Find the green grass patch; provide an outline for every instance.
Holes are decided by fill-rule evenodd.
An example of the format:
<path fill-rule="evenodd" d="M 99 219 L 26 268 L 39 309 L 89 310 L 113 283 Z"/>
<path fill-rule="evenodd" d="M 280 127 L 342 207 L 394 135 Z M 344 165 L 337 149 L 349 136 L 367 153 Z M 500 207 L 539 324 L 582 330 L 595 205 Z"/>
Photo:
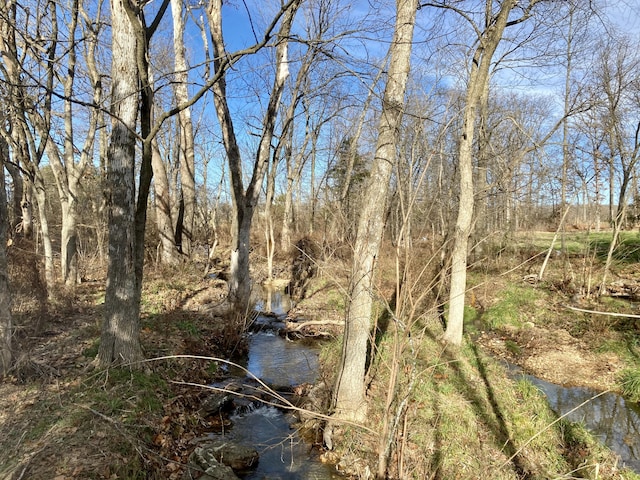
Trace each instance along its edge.
<path fill-rule="evenodd" d="M 94 358 L 97 356 L 100 344 L 100 339 L 98 338 L 92 342 L 91 346 L 90 346 L 86 348 L 82 351 L 82 355 L 87 358 Z"/>
<path fill-rule="evenodd" d="M 531 315 L 535 313 L 535 302 L 539 299 L 541 295 L 540 291 L 527 286 L 511 285 L 501 292 L 499 300 L 485 311 L 482 318 L 485 323 L 492 328 L 498 328 L 509 325 L 520 327 L 527 321 L 531 319 Z"/>
<path fill-rule="evenodd" d="M 619 238 L 619 242 L 614 251 L 613 259 L 618 262 L 624 264 L 636 263 L 640 261 L 640 235 L 636 232 L 621 232 Z M 603 260 L 607 257 L 611 245 L 612 237 L 611 232 L 597 237 L 590 237 L 590 247 L 595 250 L 598 257 Z"/>
<path fill-rule="evenodd" d="M 634 368 L 632 369 L 625 369 L 620 375 L 619 381 L 623 395 L 630 400 L 634 402 L 640 402 L 640 368 Z"/>
<path fill-rule="evenodd" d="M 145 414 L 160 412 L 162 408 L 161 398 L 168 390 L 168 384 L 159 374 L 123 368 L 116 368 L 105 371 L 92 386 L 83 386 L 83 395 L 89 403 L 93 404 L 97 410 L 106 415 L 114 416 L 126 421 L 132 421 L 137 417 Z"/>
<path fill-rule="evenodd" d="M 411 341 L 415 356 L 410 359 L 404 358 L 398 372 L 397 399 L 408 395 L 404 443 L 405 452 L 403 478 L 409 479 L 438 478 L 512 480 L 520 478 L 537 479 L 561 478 L 638 479 L 634 474 L 617 470 L 615 456 L 592 437 L 581 426 L 558 421 L 542 392 L 528 381 L 509 379 L 503 367 L 490 357 L 484 356 L 474 344 L 467 342 L 460 349 L 444 350 L 438 339 L 441 329 L 435 318 L 423 333 L 412 332 Z M 368 417 L 369 427 L 379 430 L 383 418 L 390 371 L 393 335 L 385 335 L 378 344 L 379 352 L 370 370 L 373 380 Z M 339 447 L 366 457 L 366 452 L 375 451 L 378 437 L 360 432 L 356 439 L 348 431 L 345 435 L 346 441 Z M 322 358 L 339 359 L 339 342 L 333 342 L 324 347 Z M 523 298 L 519 287 L 511 287 L 510 291 L 513 297 Z M 507 303 L 512 309 L 516 300 L 509 298 Z M 389 478 L 396 478 L 400 473 L 392 470 Z M 533 299 L 525 295 L 529 303 Z"/>
<path fill-rule="evenodd" d="M 594 252 L 601 261 L 605 259 L 611 244 L 612 232 L 570 232 L 564 234 L 564 244 L 566 252 L 569 256 L 580 255 Z M 614 259 L 618 262 L 627 264 L 640 262 L 640 233 L 624 231 L 620 233 L 619 243 L 614 252 Z M 515 236 L 515 248 L 525 251 L 533 251 L 540 252 L 548 249 L 554 236 L 554 232 L 527 232 L 526 238 Z M 561 238 L 559 234 L 554 245 L 554 249 L 559 251 L 561 247 Z"/>
<path fill-rule="evenodd" d="M 200 331 L 198 327 L 192 322 L 188 320 L 181 320 L 176 323 L 177 328 L 182 332 L 190 335 L 194 337 L 200 337 Z"/>
<path fill-rule="evenodd" d="M 344 312 L 346 308 L 345 296 L 342 291 L 336 290 L 331 290 L 327 296 L 327 303 L 329 307 L 339 311 Z"/>

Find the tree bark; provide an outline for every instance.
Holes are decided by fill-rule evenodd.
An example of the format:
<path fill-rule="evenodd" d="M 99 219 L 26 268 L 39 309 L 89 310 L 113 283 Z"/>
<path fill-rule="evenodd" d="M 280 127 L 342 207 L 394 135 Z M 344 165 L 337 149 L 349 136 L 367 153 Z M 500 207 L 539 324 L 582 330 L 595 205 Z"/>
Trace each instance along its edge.
<path fill-rule="evenodd" d="M 471 63 L 466 95 L 466 101 L 464 109 L 462 130 L 459 138 L 458 161 L 459 183 L 459 200 L 457 217 L 453 237 L 453 250 L 451 260 L 451 273 L 448 316 L 446 329 L 442 338 L 444 342 L 457 346 L 462 343 L 468 245 L 472 225 L 474 201 L 473 176 L 473 142 L 477 117 L 477 106 L 489 80 L 489 71 L 494 54 L 505 30 L 510 12 L 517 2 L 516 0 L 506 0 L 501 3 L 500 9 L 496 15 L 491 15 L 491 1 L 487 0 L 487 23 L 481 35 Z"/>
<path fill-rule="evenodd" d="M 139 337 L 139 300 L 136 294 L 136 267 L 135 192 L 135 131 L 138 117 L 139 85 L 140 80 L 137 64 L 137 40 L 132 23 L 121 0 L 112 0 L 111 5 L 112 29 L 112 110 L 113 114 L 112 131 L 108 153 L 107 178 L 109 218 L 108 265 L 103 330 L 97 359 L 98 365 L 105 366 L 113 364 L 133 364 L 143 358 Z"/>
<path fill-rule="evenodd" d="M 182 199 L 184 203 L 184 210 L 182 226 L 181 251 L 187 255 L 191 254 L 195 213 L 196 196 L 195 191 L 195 165 L 194 134 L 190 107 L 180 110 L 179 117 L 180 140 L 179 144 L 180 152 L 180 168 Z M 184 104 L 189 100 L 187 87 L 188 75 L 188 68 L 185 56 L 184 33 L 185 28 L 182 4 L 182 0 L 171 0 L 173 24 L 173 40 L 176 83 L 174 88 L 177 105 Z"/>
<path fill-rule="evenodd" d="M 11 366 L 14 356 L 12 341 L 13 333 L 13 327 L 11 309 L 11 296 L 9 286 L 7 254 L 7 232 L 9 224 L 7 198 L 5 186 L 5 179 L 4 166 L 9 157 L 8 147 L 5 142 L 0 139 L 0 378 L 6 374 Z"/>
<path fill-rule="evenodd" d="M 152 159 L 152 167 L 154 172 L 155 208 L 156 227 L 160 238 L 161 251 L 160 254 L 160 260 L 162 264 L 171 265 L 177 263 L 177 249 L 174 234 L 171 205 L 171 200 L 169 183 L 165 164 L 162 158 L 156 141 L 154 139 L 152 147 L 153 148 Z"/>
<path fill-rule="evenodd" d="M 386 85 L 383 99 L 374 160 L 371 173 L 368 179 L 357 228 L 349 292 L 349 301 L 345 324 L 341 361 L 333 395 L 333 407 L 332 420 L 325 429 L 325 443 L 331 448 L 331 431 L 336 420 L 346 420 L 360 422 L 365 419 L 367 410 L 364 381 L 366 357 L 371 325 L 370 318 L 372 313 L 374 268 L 383 233 L 389 184 L 396 157 L 396 148 L 403 111 L 406 85 L 410 69 L 410 58 L 415 20 L 418 5 L 417 0 L 397 0 L 396 5 L 397 10 L 394 37 L 390 47 L 390 60 Z"/>

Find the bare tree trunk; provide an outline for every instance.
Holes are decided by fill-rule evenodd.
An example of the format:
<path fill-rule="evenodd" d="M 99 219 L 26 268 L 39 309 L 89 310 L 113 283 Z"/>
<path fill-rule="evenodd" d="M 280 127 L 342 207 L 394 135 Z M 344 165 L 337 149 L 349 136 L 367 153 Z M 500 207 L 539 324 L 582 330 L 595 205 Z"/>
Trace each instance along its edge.
<path fill-rule="evenodd" d="M 267 174 L 267 179 L 265 205 L 264 217 L 265 219 L 265 238 L 267 265 L 267 280 L 269 281 L 273 279 L 273 261 L 275 254 L 275 241 L 274 226 L 272 210 L 275 193 L 275 188 L 277 168 L 279 162 L 277 157 L 278 151 L 275 152 L 275 153 Z"/>
<path fill-rule="evenodd" d="M 136 270 L 135 191 L 135 131 L 137 123 L 139 95 L 139 72 L 137 66 L 137 40 L 132 23 L 121 0 L 115 0 L 111 2 L 112 34 L 112 101 L 113 123 L 108 155 L 107 176 L 109 219 L 109 250 L 106 292 L 104 310 L 104 324 L 97 361 L 99 365 L 128 364 L 140 361 L 143 357 L 139 339 L 139 300 L 136 294 Z"/>
<path fill-rule="evenodd" d="M 418 5 L 417 0 L 396 0 L 396 19 L 394 36 L 390 48 L 390 60 L 379 126 L 375 157 L 362 204 L 362 209 L 358 223 L 349 290 L 349 301 L 344 334 L 341 361 L 333 393 L 333 420 L 326 425 L 324 438 L 328 448 L 332 446 L 331 433 L 336 420 L 364 421 L 367 410 L 364 382 L 367 347 L 370 333 L 373 296 L 373 279 L 375 263 L 382 237 L 389 184 L 396 157 L 396 148 L 403 111 L 406 85 L 410 69 L 410 58 L 415 20 Z"/>
<path fill-rule="evenodd" d="M 5 185 L 5 179 L 4 166 L 9 157 L 8 147 L 4 141 L 0 140 L 0 254 L 0 378 L 6 374 L 11 366 L 14 356 L 12 341 L 13 333 L 13 327 L 11 309 L 11 296 L 9 286 L 7 254 L 7 232 L 9 224 L 7 199 Z"/>
<path fill-rule="evenodd" d="M 479 98 L 479 131 L 476 178 L 476 207 L 475 238 L 472 246 L 474 255 L 477 260 L 483 256 L 485 238 L 488 232 L 487 204 L 489 188 L 487 177 L 489 162 L 489 134 L 487 122 L 489 121 L 489 83 L 487 82 L 484 86 Z"/>
<path fill-rule="evenodd" d="M 33 178 L 34 174 L 31 170 L 28 175 L 24 178 L 24 186 L 23 195 L 20 203 L 21 209 L 21 222 L 19 230 L 25 238 L 29 239 L 33 238 L 33 182 Z"/>
<path fill-rule="evenodd" d="M 155 204 L 155 210 L 156 226 L 160 237 L 161 251 L 160 261 L 164 264 L 169 265 L 175 264 L 178 260 L 177 255 L 178 253 L 175 241 L 172 216 L 170 188 L 165 164 L 162 159 L 156 140 L 154 139 L 152 143 L 152 166 L 154 174 Z"/>
<path fill-rule="evenodd" d="M 13 193 L 11 213 L 12 213 L 9 218 L 11 229 L 11 235 L 20 222 L 21 216 L 21 208 L 20 204 L 23 196 L 24 182 L 22 174 L 17 165 L 8 161 L 5 165 L 5 167 L 9 173 L 13 186 Z"/>
<path fill-rule="evenodd" d="M 45 276 L 45 280 L 47 288 L 47 292 L 51 295 L 55 281 L 55 276 L 53 258 L 53 250 L 49 228 L 49 224 L 47 216 L 46 201 L 47 203 L 44 180 L 39 169 L 37 169 L 35 180 L 35 194 L 38 206 L 38 212 L 40 223 L 40 229 L 42 236 L 44 254 Z"/>
<path fill-rule="evenodd" d="M 181 247 L 183 254 L 191 255 L 195 214 L 196 195 L 195 190 L 195 165 L 194 134 L 190 108 L 183 108 L 179 114 L 180 142 L 180 166 L 182 198 L 184 205 L 184 211 L 182 219 L 182 232 Z M 173 24 L 173 40 L 176 83 L 174 89 L 177 104 L 186 104 L 189 98 L 187 87 L 188 75 L 188 68 L 185 56 L 184 34 L 185 26 L 182 4 L 182 0 L 171 0 Z"/>
<path fill-rule="evenodd" d="M 468 243 L 472 225 L 474 201 L 472 151 L 478 104 L 489 80 L 489 71 L 493 55 L 502 37 L 511 10 L 517 2 L 516 0 L 506 0 L 501 3 L 499 12 L 493 16 L 491 0 L 487 0 L 487 21 L 472 60 L 467 88 L 462 130 L 459 139 L 458 161 L 459 183 L 459 201 L 457 218 L 454 231 L 449 301 L 449 310 L 446 329 L 442 339 L 447 343 L 459 346 L 462 342 L 466 278 Z"/>

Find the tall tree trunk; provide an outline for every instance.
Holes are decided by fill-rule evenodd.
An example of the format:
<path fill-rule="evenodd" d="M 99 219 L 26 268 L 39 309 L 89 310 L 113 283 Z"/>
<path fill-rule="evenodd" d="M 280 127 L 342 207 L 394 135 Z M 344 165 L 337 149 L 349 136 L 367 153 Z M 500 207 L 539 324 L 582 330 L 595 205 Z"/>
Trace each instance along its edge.
<path fill-rule="evenodd" d="M 490 139 L 489 128 L 487 124 L 488 120 L 489 106 L 489 83 L 487 82 L 484 87 L 479 99 L 479 126 L 476 179 L 476 210 L 474 230 L 473 254 L 478 261 L 484 253 L 484 242 L 489 231 L 487 213 L 487 205 L 489 189 L 488 179 L 487 179 L 489 160 L 489 145 Z"/>
<path fill-rule="evenodd" d="M 279 161 L 277 148 L 268 171 L 266 175 L 267 179 L 265 203 L 264 216 L 265 222 L 264 229 L 266 250 L 267 268 L 267 281 L 273 280 L 273 262 L 275 254 L 275 246 L 276 246 L 274 229 L 273 214 L 273 205 L 275 194 L 275 188 L 277 168 Z M 285 146 L 285 150 L 289 149 Z"/>
<path fill-rule="evenodd" d="M 180 152 L 180 171 L 182 198 L 184 205 L 181 245 L 182 252 L 187 255 L 191 254 L 195 213 L 196 194 L 195 189 L 195 167 L 194 134 L 190 108 L 183 108 L 179 114 L 180 140 L 179 144 Z M 187 87 L 188 75 L 188 68 L 185 56 L 184 34 L 185 26 L 182 4 L 182 0 L 171 0 L 173 24 L 173 40 L 176 83 L 174 89 L 177 104 L 186 104 L 189 98 Z"/>
<path fill-rule="evenodd" d="M 143 358 L 139 338 L 139 304 L 136 292 L 136 277 L 135 184 L 135 132 L 138 114 L 139 90 L 139 74 L 137 66 L 137 40 L 132 23 L 121 0 L 112 0 L 111 5 L 112 31 L 112 110 L 113 114 L 112 131 L 108 153 L 107 176 L 109 220 L 109 252 L 104 314 L 104 325 L 97 360 L 99 365 L 126 364 L 138 362 Z"/>
<path fill-rule="evenodd" d="M 373 297 L 373 280 L 375 263 L 382 237 L 390 179 L 396 158 L 396 148 L 403 111 L 406 85 L 410 69 L 410 58 L 415 20 L 418 4 L 417 0 L 396 0 L 397 11 L 394 35 L 390 48 L 390 60 L 380 119 L 375 155 L 371 173 L 368 179 L 357 228 L 349 291 L 349 301 L 345 323 L 341 361 L 333 393 L 333 420 L 325 427 L 325 442 L 330 449 L 332 445 L 331 434 L 335 420 L 363 421 L 367 411 L 364 380 L 367 349 L 370 334 Z"/>
<path fill-rule="evenodd" d="M 487 22 L 482 33 L 471 64 L 467 88 L 462 129 L 459 139 L 458 161 L 459 183 L 459 197 L 458 212 L 453 237 L 453 250 L 451 258 L 451 274 L 447 326 L 442 340 L 453 345 L 460 345 L 462 341 L 465 296 L 468 243 L 472 225 L 474 201 L 473 176 L 473 143 L 478 104 L 489 80 L 489 71 L 493 56 L 502 37 L 509 15 L 517 0 L 506 0 L 501 3 L 499 13 L 492 15 L 492 1 L 487 0 Z"/>
<path fill-rule="evenodd" d="M 8 145 L 0 139 L 0 378 L 6 374 L 11 366 L 14 356 L 12 341 L 13 333 L 13 327 L 11 309 L 11 296 L 9 286 L 7 254 L 7 243 L 9 220 L 7 200 L 5 185 L 5 179 L 4 166 L 9 157 Z"/>

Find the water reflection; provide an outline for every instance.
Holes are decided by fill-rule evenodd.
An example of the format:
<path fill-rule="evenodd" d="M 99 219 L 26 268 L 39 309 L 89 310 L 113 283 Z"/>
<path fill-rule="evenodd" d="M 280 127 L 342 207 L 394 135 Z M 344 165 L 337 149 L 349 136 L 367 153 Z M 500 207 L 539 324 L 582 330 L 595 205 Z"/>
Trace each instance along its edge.
<path fill-rule="evenodd" d="M 624 465 L 640 473 L 640 409 L 638 405 L 627 401 L 622 397 L 614 393 L 605 393 L 593 399 L 599 392 L 592 389 L 579 387 L 564 387 L 553 384 L 529 375 L 521 375 L 544 392 L 553 411 L 561 416 L 572 410 L 587 400 L 589 401 L 566 417 L 570 421 L 582 423 L 595 436 L 620 456 Z M 514 371 L 513 366 L 509 370 Z"/>
<path fill-rule="evenodd" d="M 256 311 L 279 316 L 285 316 L 291 308 L 292 304 L 290 296 L 286 294 L 280 289 L 272 287 L 260 285 L 255 285 L 252 291 L 254 307 Z"/>
<path fill-rule="evenodd" d="M 316 380 L 318 369 L 318 349 L 300 342 L 292 342 L 272 333 L 257 333 L 249 336 L 249 351 L 246 368 L 257 377 L 269 384 L 282 385 L 295 385 L 303 383 L 311 383 Z"/>

